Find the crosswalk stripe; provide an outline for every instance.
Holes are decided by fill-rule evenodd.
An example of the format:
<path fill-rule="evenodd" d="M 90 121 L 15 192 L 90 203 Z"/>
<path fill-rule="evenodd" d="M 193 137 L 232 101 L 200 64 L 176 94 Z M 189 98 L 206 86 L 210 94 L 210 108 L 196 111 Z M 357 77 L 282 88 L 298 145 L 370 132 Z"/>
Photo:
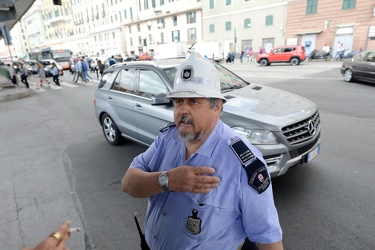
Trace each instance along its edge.
<path fill-rule="evenodd" d="M 78 85 L 71 83 L 69 83 L 64 81 L 60 84 L 63 86 L 70 87 L 72 88 L 79 87 Z"/>

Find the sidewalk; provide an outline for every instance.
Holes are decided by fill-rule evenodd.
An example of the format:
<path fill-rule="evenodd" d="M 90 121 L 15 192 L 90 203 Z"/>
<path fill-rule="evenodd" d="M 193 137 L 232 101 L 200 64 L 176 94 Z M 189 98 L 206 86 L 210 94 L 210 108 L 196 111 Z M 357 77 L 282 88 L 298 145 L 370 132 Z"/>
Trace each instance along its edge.
<path fill-rule="evenodd" d="M 20 85 L 23 88 L 15 88 L 13 84 L 5 77 L 1 75 L 0 76 L 0 102 L 9 101 L 27 97 L 31 96 L 30 95 L 29 90 L 23 86 L 22 82 Z"/>

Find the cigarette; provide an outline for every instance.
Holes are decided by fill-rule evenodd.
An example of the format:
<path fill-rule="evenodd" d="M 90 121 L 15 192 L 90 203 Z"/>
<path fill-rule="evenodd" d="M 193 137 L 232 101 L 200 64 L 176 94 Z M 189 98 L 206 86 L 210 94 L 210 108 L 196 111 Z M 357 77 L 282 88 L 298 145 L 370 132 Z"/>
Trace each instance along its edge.
<path fill-rule="evenodd" d="M 76 232 L 80 232 L 81 230 L 81 228 L 70 228 L 69 231 L 69 233 Z"/>

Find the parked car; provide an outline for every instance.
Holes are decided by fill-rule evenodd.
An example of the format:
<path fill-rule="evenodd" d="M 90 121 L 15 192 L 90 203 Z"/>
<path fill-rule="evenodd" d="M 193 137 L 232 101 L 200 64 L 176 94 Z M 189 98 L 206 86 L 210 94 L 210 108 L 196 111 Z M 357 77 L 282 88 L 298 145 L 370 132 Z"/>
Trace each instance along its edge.
<path fill-rule="evenodd" d="M 375 84 L 375 49 L 370 51 L 365 51 L 357 55 L 350 59 L 343 61 L 341 68 L 341 74 L 343 75 L 346 82 L 359 81 L 363 81 Z"/>
<path fill-rule="evenodd" d="M 46 77 L 51 76 L 52 76 L 51 70 L 52 68 L 52 63 L 54 62 L 56 65 L 59 71 L 61 71 L 61 75 L 63 75 L 63 70 L 62 66 L 58 64 L 55 60 L 51 59 L 44 59 L 40 61 L 42 63 L 45 73 Z"/>
<path fill-rule="evenodd" d="M 143 54 L 139 55 L 139 60 L 142 61 L 149 60 L 153 60 L 153 56 L 147 53 L 141 53 Z"/>
<path fill-rule="evenodd" d="M 125 56 L 124 61 L 124 62 L 137 61 L 139 60 L 139 56 L 137 55 L 132 55 L 128 56 Z"/>
<path fill-rule="evenodd" d="M 268 66 L 272 64 L 270 63 L 289 63 L 294 66 L 299 65 L 302 61 L 306 60 L 306 52 L 304 46 L 279 46 L 274 48 L 268 53 L 261 53 L 257 55 L 256 61 L 262 66 Z"/>
<path fill-rule="evenodd" d="M 213 60 L 210 60 L 220 73 L 222 92 L 227 100 L 220 119 L 244 136 L 262 152 L 272 176 L 284 175 L 290 167 L 309 162 L 320 153 L 320 141 L 321 125 L 318 107 L 310 101 L 300 96 L 284 91 L 265 86 L 249 83 Z M 172 89 L 177 68 L 184 58 L 177 59 L 163 59 L 151 61 L 140 61 L 130 62 L 108 68 L 104 73 L 95 94 L 95 111 L 96 117 L 103 130 L 104 136 L 108 143 L 112 145 L 119 145 L 124 138 L 146 145 L 150 145 L 159 133 L 159 128 L 173 121 L 173 102 L 165 97 Z"/>

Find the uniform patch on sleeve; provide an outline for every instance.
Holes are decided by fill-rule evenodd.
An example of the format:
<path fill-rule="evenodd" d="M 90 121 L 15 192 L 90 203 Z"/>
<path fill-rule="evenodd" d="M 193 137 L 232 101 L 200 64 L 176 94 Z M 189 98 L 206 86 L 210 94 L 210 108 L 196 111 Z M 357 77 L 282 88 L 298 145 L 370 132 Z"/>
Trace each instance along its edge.
<path fill-rule="evenodd" d="M 245 169 L 248 177 L 248 184 L 252 187 L 257 190 L 259 194 L 260 194 L 266 190 L 270 184 L 270 178 L 266 167 L 263 162 L 254 156 L 254 155 L 244 142 L 242 140 L 238 140 L 230 144 L 230 146 L 235 154 L 238 158 Z"/>
<path fill-rule="evenodd" d="M 165 132 L 166 131 L 171 127 L 175 126 L 175 123 L 173 122 L 168 124 L 164 126 L 162 126 L 159 130 L 159 132 Z"/>

